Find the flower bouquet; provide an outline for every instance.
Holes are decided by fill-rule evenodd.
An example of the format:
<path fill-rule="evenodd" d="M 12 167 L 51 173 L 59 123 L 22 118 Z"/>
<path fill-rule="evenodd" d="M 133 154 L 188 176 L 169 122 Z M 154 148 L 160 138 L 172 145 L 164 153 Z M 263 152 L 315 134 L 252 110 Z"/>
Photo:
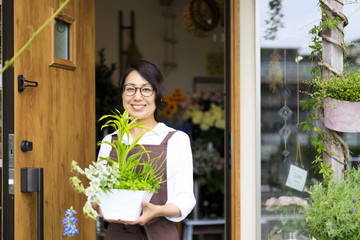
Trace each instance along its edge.
<path fill-rule="evenodd" d="M 138 137 L 131 143 L 122 143 L 122 137 L 126 134 L 128 140 L 130 135 L 130 130 L 134 128 L 146 128 L 141 125 L 144 123 L 137 123 L 135 119 L 131 118 L 126 110 L 122 115 L 118 110 L 112 115 L 105 115 L 99 120 L 111 118 L 101 128 L 112 127 L 117 131 L 117 139 L 113 142 L 104 142 L 98 144 L 108 144 L 115 148 L 117 155 L 117 160 L 110 157 L 101 157 L 98 162 L 94 162 L 87 168 L 83 169 L 78 165 L 76 161 L 72 161 L 72 171 L 85 176 L 89 181 L 89 185 L 85 187 L 80 179 L 76 176 L 71 177 L 70 180 L 75 190 L 86 195 L 90 199 L 85 204 L 83 210 L 85 215 L 91 216 L 95 221 L 97 214 L 90 206 L 89 201 L 99 203 L 106 219 L 118 219 L 130 221 L 134 221 L 139 215 L 141 211 L 141 200 L 149 201 L 153 193 L 157 192 L 162 182 L 162 172 L 158 166 L 163 163 L 157 163 L 161 156 L 150 159 L 149 152 L 141 145 L 137 144 L 143 134 Z M 106 200 L 105 195 L 117 195 L 125 191 L 125 197 L 132 197 L 128 202 L 123 202 L 124 196 L 120 196 L 121 202 L 112 200 Z M 121 215 L 129 210 L 129 206 L 133 206 L 135 201 L 137 203 L 131 214 Z M 140 195 L 142 199 L 134 200 L 133 195 Z M 115 202 L 115 206 L 109 206 L 108 202 Z M 136 153 L 130 154 L 132 149 L 137 149 Z M 114 216 L 116 209 L 119 214 Z"/>
<path fill-rule="evenodd" d="M 297 218 L 304 213 L 308 206 L 308 202 L 307 201 L 295 196 L 282 196 L 278 198 L 272 198 L 268 199 L 265 203 L 266 210 L 274 213 L 279 216 L 279 220 L 277 225 L 273 229 L 270 234 L 270 238 L 276 233 L 281 232 L 294 233 L 302 233 L 305 229 L 305 220 Z"/>

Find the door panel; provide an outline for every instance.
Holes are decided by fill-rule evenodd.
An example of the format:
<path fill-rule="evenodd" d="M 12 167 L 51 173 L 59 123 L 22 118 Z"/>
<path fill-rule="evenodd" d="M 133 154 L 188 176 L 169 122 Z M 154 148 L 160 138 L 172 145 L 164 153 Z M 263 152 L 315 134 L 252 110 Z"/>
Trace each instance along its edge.
<path fill-rule="evenodd" d="M 43 168 L 44 178 L 44 239 L 62 239 L 63 226 L 61 222 L 67 209 L 72 206 L 79 212 L 77 215 L 80 233 L 78 239 L 95 239 L 95 221 L 83 217 L 82 208 L 85 198 L 73 191 L 69 183 L 71 161 L 76 160 L 83 167 L 95 160 L 95 67 L 94 0 L 72 0 L 64 11 L 64 14 L 74 17 L 76 22 L 75 36 L 76 42 L 74 48 L 76 60 L 76 70 L 70 70 L 49 66 L 51 62 L 51 43 L 53 39 L 50 25 L 34 39 L 29 51 L 24 52 L 14 64 L 14 94 L 15 178 L 14 219 L 15 239 L 21 240 L 28 239 L 37 239 L 37 193 L 22 193 L 20 187 L 20 168 Z M 27 26 L 37 29 L 51 16 L 51 8 L 57 9 L 59 5 L 59 0 L 14 0 L 14 51 L 17 52 L 30 37 L 32 33 Z M 38 87 L 34 88 L 27 87 L 23 92 L 17 92 L 17 75 L 22 75 L 28 80 L 38 82 Z M 24 140 L 33 142 L 33 151 L 22 152 L 20 144 Z"/>

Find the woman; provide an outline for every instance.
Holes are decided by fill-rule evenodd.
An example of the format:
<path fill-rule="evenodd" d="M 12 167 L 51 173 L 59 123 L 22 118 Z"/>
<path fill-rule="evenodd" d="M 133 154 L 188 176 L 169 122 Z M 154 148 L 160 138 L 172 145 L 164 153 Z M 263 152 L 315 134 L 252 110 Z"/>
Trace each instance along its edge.
<path fill-rule="evenodd" d="M 141 117 L 138 121 L 144 122 L 144 126 L 152 130 L 145 133 L 139 142 L 142 145 L 155 156 L 161 155 L 161 161 L 165 161 L 166 164 L 161 164 L 165 171 L 163 176 L 166 180 L 161 186 L 157 193 L 155 193 L 149 203 L 145 202 L 142 203 L 142 215 L 134 222 L 126 222 L 120 221 L 104 220 L 109 222 L 105 240 L 125 239 L 128 240 L 138 239 L 159 240 L 175 240 L 179 239 L 175 225 L 171 222 L 177 222 L 182 220 L 190 213 L 194 206 L 196 201 L 193 192 L 193 184 L 192 153 L 189 138 L 184 132 L 173 129 L 158 121 L 157 114 L 158 110 L 163 110 L 166 106 L 162 100 L 164 93 L 164 79 L 160 71 L 156 66 L 149 62 L 142 60 L 131 65 L 125 72 L 121 80 L 122 93 L 121 100 L 122 110 L 128 109 L 129 115 L 134 118 Z M 99 153 L 99 157 L 105 157 L 115 155 L 113 150 L 109 144 L 101 144 Z M 130 134 L 129 144 L 146 130 L 141 128 L 135 128 Z M 103 141 L 112 141 L 116 136 L 116 132 L 104 137 Z M 95 210 L 103 217 L 99 205 L 92 204 Z M 124 135 L 122 141 L 126 143 L 128 142 L 127 136 Z"/>

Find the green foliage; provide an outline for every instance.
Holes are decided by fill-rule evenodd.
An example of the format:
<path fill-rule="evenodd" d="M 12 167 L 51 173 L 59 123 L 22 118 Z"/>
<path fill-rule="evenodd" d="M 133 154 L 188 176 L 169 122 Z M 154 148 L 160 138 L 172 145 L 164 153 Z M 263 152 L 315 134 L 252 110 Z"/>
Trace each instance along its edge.
<path fill-rule="evenodd" d="M 313 86 L 315 90 L 313 94 L 318 94 L 318 99 L 322 100 L 328 97 L 339 100 L 356 102 L 360 100 L 360 71 L 356 72 L 351 70 L 345 71 L 341 75 L 337 76 L 333 75 L 325 78 L 323 77 L 319 77 L 315 78 L 312 82 L 308 82 L 308 85 Z"/>
<path fill-rule="evenodd" d="M 322 77 L 318 76 L 311 81 L 305 83 L 311 87 L 311 91 L 307 92 L 302 92 L 309 96 L 309 99 L 300 101 L 303 103 L 302 109 L 309 113 L 307 120 L 302 122 L 303 127 L 303 131 L 314 132 L 316 135 L 311 137 L 311 141 L 317 151 L 315 159 L 312 163 L 317 171 L 322 174 L 326 185 L 331 178 L 334 172 L 331 168 L 331 164 L 329 163 L 325 165 L 323 162 L 323 155 L 326 151 L 324 133 L 319 124 L 319 118 L 318 114 L 321 113 L 324 106 L 324 99 L 328 97 L 339 100 L 348 101 L 360 101 L 360 72 L 355 72 L 352 70 L 345 71 L 339 76 L 332 75 L 328 77 Z"/>
<path fill-rule="evenodd" d="M 100 118 L 100 121 L 104 119 L 110 119 L 101 128 L 112 127 L 117 131 L 117 139 L 113 142 L 103 142 L 98 144 L 109 144 L 116 150 L 117 156 L 117 160 L 110 157 L 100 157 L 99 162 L 94 162 L 87 168 L 83 169 L 78 165 L 76 161 L 72 161 L 72 171 L 85 176 L 89 180 L 89 184 L 86 188 L 77 176 L 70 177 L 70 181 L 74 189 L 90 198 L 90 201 L 100 203 L 99 199 L 94 197 L 97 194 L 107 193 L 112 189 L 143 190 L 154 193 L 160 188 L 160 184 L 163 182 L 162 177 L 163 171 L 160 170 L 163 163 L 157 164 L 162 155 L 155 158 L 150 159 L 149 152 L 143 146 L 137 143 L 145 133 L 139 136 L 130 144 L 122 143 L 122 138 L 126 133 L 128 140 L 130 137 L 130 130 L 137 128 L 141 128 L 150 130 L 141 125 L 145 123 L 137 123 L 138 118 L 134 119 L 130 117 L 127 110 L 122 115 L 118 110 L 112 115 L 106 115 Z M 84 214 L 96 219 L 96 213 L 89 205 L 87 201 L 83 207 Z M 130 151 L 138 149 L 134 154 Z M 141 163 L 140 159 L 144 160 Z"/>
<path fill-rule="evenodd" d="M 284 16 L 281 12 L 282 6 L 282 0 L 270 0 L 268 4 L 270 17 L 268 20 L 264 20 L 267 27 L 265 31 L 265 35 L 264 38 L 268 40 L 275 40 L 277 32 L 282 28 L 284 28 L 283 17 Z"/>
<path fill-rule="evenodd" d="M 313 64 L 310 70 L 311 74 L 318 75 L 313 80 L 306 83 L 312 88 L 310 92 L 302 92 L 309 96 L 309 99 L 301 101 L 304 104 L 302 109 L 309 113 L 309 118 L 305 121 L 301 123 L 303 126 L 303 131 L 314 132 L 315 136 L 312 135 L 311 140 L 317 151 L 315 159 L 312 163 L 318 172 L 323 175 L 324 180 L 326 185 L 329 182 L 334 172 L 331 168 L 331 164 L 329 163 L 325 165 L 323 162 L 323 155 L 327 154 L 331 155 L 331 153 L 326 153 L 325 142 L 330 140 L 325 140 L 324 133 L 319 124 L 319 114 L 322 115 L 324 104 L 324 99 L 328 97 L 340 100 L 353 101 L 360 101 L 360 89 L 359 72 L 354 73 L 352 70 L 348 71 L 344 71 L 342 75 L 338 76 L 332 75 L 328 77 L 321 77 L 321 70 L 317 64 Z M 311 43 L 309 46 L 312 50 L 310 56 L 311 62 L 317 62 L 322 61 L 322 34 L 333 29 L 340 37 L 341 43 L 344 49 L 347 49 L 343 36 L 336 27 L 342 20 L 338 17 L 333 17 L 328 15 L 324 10 L 324 4 L 320 2 L 320 6 L 322 13 L 322 19 L 320 23 L 308 31 L 311 37 Z"/>
<path fill-rule="evenodd" d="M 319 110 L 322 106 L 323 100 L 321 100 L 322 96 L 319 92 L 311 93 L 306 92 L 310 97 L 309 99 L 300 101 L 304 104 L 303 105 L 302 109 L 308 112 L 309 116 L 306 121 L 300 122 L 303 126 L 302 130 L 305 132 L 308 131 L 311 136 L 311 142 L 314 146 L 316 150 L 316 154 L 312 164 L 317 172 L 322 175 L 326 185 L 332 178 L 332 174 L 334 171 L 331 167 L 331 163 L 324 164 L 323 160 L 323 156 L 326 151 L 325 144 L 324 133 L 319 124 L 319 119 L 318 115 Z M 316 134 L 310 134 L 314 132 Z"/>
<path fill-rule="evenodd" d="M 346 173 L 344 177 L 338 182 L 330 181 L 327 186 L 320 183 L 314 186 L 310 190 L 310 194 L 311 202 L 305 214 L 306 218 L 306 223 L 310 231 L 310 236 L 314 237 L 318 240 L 329 240 L 352 239 L 360 239 L 360 182 L 360 170 L 353 170 Z"/>

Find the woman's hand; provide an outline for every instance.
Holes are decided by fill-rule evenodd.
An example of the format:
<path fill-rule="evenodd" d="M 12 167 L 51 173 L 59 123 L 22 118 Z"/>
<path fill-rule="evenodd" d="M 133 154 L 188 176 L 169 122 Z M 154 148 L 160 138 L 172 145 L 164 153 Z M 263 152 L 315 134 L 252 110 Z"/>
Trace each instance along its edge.
<path fill-rule="evenodd" d="M 142 213 L 136 221 L 132 222 L 122 222 L 125 224 L 135 224 L 144 225 L 152 219 L 158 217 L 177 217 L 181 216 L 181 213 L 179 209 L 176 205 L 172 203 L 160 206 L 161 205 L 154 205 L 154 204 L 143 201 L 142 202 Z"/>
<path fill-rule="evenodd" d="M 128 224 L 135 224 L 144 225 L 153 218 L 161 216 L 161 209 L 163 206 L 154 205 L 154 204 L 146 202 L 147 201 L 142 201 L 142 212 L 138 219 L 134 222 Z"/>
<path fill-rule="evenodd" d="M 154 218 L 163 216 L 164 217 L 177 217 L 181 216 L 181 214 L 179 208 L 174 204 L 170 203 L 162 206 L 149 203 L 145 201 L 142 201 L 142 212 L 141 214 L 136 221 L 130 221 L 114 220 L 104 219 L 100 206 L 98 206 L 98 210 L 97 210 L 100 215 L 101 218 L 105 221 L 113 223 L 120 223 L 130 225 L 138 224 L 140 225 L 144 225 L 152 219 Z"/>

